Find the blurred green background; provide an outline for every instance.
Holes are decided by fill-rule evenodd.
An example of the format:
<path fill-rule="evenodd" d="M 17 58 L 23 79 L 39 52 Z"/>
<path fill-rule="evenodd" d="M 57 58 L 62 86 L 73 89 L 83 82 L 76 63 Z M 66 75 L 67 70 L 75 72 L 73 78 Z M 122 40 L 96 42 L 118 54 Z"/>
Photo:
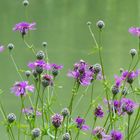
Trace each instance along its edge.
<path fill-rule="evenodd" d="M 138 41 L 137 37 L 131 36 L 128 32 L 128 28 L 132 26 L 139 26 L 140 20 L 140 0 L 68 0 L 29 0 L 30 4 L 26 9 L 22 4 L 22 0 L 0 0 L 0 43 L 6 47 L 8 43 L 13 43 L 15 46 L 13 53 L 16 62 L 19 67 L 23 69 L 27 70 L 27 63 L 30 61 L 34 61 L 35 59 L 31 52 L 26 48 L 24 44 L 20 34 L 17 32 L 13 32 L 12 29 L 16 23 L 23 21 L 33 22 L 37 22 L 37 30 L 31 31 L 28 37 L 26 38 L 29 44 L 33 44 L 38 51 L 42 49 L 41 43 L 45 40 L 48 44 L 48 52 L 50 61 L 54 63 L 63 64 L 64 68 L 61 73 L 57 81 L 58 84 L 64 87 L 56 90 L 57 97 L 60 104 L 56 106 L 55 111 L 60 113 L 60 108 L 67 106 L 71 94 L 72 82 L 74 81 L 66 76 L 69 69 L 71 69 L 74 63 L 82 59 L 86 61 L 91 64 L 99 63 L 98 54 L 91 54 L 92 48 L 95 45 L 92 39 L 87 26 L 87 21 L 92 21 L 92 28 L 96 35 L 98 41 L 98 30 L 96 26 L 96 22 L 100 19 L 104 20 L 106 25 L 103 31 L 102 37 L 103 51 L 103 56 L 106 74 L 113 83 L 113 78 L 115 73 L 119 73 L 119 67 L 127 68 L 131 59 L 129 52 L 130 48 L 137 48 Z M 6 109 L 7 113 L 14 112 L 18 115 L 19 113 L 20 103 L 19 99 L 10 93 L 10 89 L 14 82 L 20 80 L 10 59 L 9 54 L 7 50 L 0 54 L 0 88 L 5 91 L 3 95 L 1 95 L 1 99 Z M 87 95 L 81 103 L 76 113 L 80 114 L 84 114 L 86 110 L 89 103 L 89 95 Z M 8 139 L 3 126 L 0 126 L 0 140 Z M 102 90 L 99 83 L 97 83 L 94 96 L 99 95 L 103 96 Z M 85 140 L 84 134 L 82 135 L 80 140 Z M 89 117 L 88 124 L 92 121 L 92 117 Z M 0 121 L 2 118 L 1 113 L 0 115 Z"/>

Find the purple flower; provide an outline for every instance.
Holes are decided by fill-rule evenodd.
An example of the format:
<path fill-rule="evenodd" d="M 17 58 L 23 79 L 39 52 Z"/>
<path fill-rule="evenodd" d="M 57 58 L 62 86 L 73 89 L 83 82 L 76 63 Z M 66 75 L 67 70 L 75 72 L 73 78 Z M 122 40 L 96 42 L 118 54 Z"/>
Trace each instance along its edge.
<path fill-rule="evenodd" d="M 34 107 L 29 107 L 31 108 L 25 108 L 21 111 L 28 116 L 34 115 L 34 111 L 36 111 L 32 108 Z M 43 114 L 41 112 L 37 111 L 36 112 L 36 116 L 41 116 Z"/>
<path fill-rule="evenodd" d="M 122 78 L 117 76 L 117 75 L 114 76 L 115 80 L 115 86 L 119 88 L 121 86 L 122 82 Z"/>
<path fill-rule="evenodd" d="M 102 118 L 104 115 L 104 113 L 101 106 L 97 106 L 95 109 L 94 114 L 97 118 Z"/>
<path fill-rule="evenodd" d="M 3 52 L 4 50 L 4 46 L 0 45 L 0 52 Z"/>
<path fill-rule="evenodd" d="M 86 86 L 90 85 L 93 78 L 93 72 L 90 70 L 89 69 L 88 65 L 82 60 L 81 59 L 79 63 L 75 63 L 73 71 L 69 71 L 68 76 L 71 77 L 72 77 L 77 80 L 77 83 L 78 81 L 81 85 Z"/>
<path fill-rule="evenodd" d="M 16 96 L 20 96 L 24 95 L 25 96 L 26 95 L 26 91 L 33 92 L 34 90 L 34 86 L 32 85 L 28 85 L 28 81 L 23 81 L 21 82 L 16 82 L 12 88 L 11 87 L 11 91 L 13 94 L 14 92 Z"/>
<path fill-rule="evenodd" d="M 63 120 L 63 116 L 59 114 L 54 114 L 51 118 L 53 126 L 56 128 L 60 127 L 61 123 L 62 125 Z"/>
<path fill-rule="evenodd" d="M 129 115 L 131 115 L 134 111 L 134 110 L 137 106 L 137 104 L 133 101 L 132 100 L 127 98 L 124 98 L 120 101 L 122 101 L 122 107 L 123 111 L 127 113 Z"/>
<path fill-rule="evenodd" d="M 51 63 L 52 70 L 52 74 L 55 78 L 58 74 L 60 69 L 61 70 L 63 67 L 62 65 L 52 64 Z"/>
<path fill-rule="evenodd" d="M 122 140 L 123 138 L 123 136 L 121 132 L 113 130 L 113 132 L 112 130 L 110 136 L 111 134 L 111 140 Z"/>
<path fill-rule="evenodd" d="M 113 102 L 113 106 L 115 113 L 117 113 L 119 115 L 123 115 L 122 108 L 122 101 L 120 100 L 114 100 Z"/>
<path fill-rule="evenodd" d="M 35 69 L 36 67 L 40 67 L 44 69 L 45 70 L 50 70 L 51 68 L 50 64 L 48 64 L 43 60 L 37 60 L 34 62 L 29 62 L 28 67 L 32 69 Z"/>
<path fill-rule="evenodd" d="M 62 65 L 52 64 L 51 63 L 51 67 L 56 70 L 60 70 L 64 67 Z"/>
<path fill-rule="evenodd" d="M 132 84 L 135 78 L 139 76 L 140 72 L 140 70 L 132 71 L 130 71 L 130 72 L 126 70 L 127 71 L 123 71 L 122 73 L 122 77 L 121 75 L 122 80 L 126 80 L 129 84 Z"/>
<path fill-rule="evenodd" d="M 111 140 L 111 137 L 110 136 L 105 134 L 105 129 L 99 126 L 97 126 L 92 132 L 93 135 L 102 140 Z"/>
<path fill-rule="evenodd" d="M 89 126 L 85 125 L 85 120 L 82 118 L 81 118 L 78 116 L 75 121 L 77 126 L 77 128 L 81 129 L 81 130 L 85 131 L 89 130 Z"/>
<path fill-rule="evenodd" d="M 140 28 L 138 27 L 133 27 L 129 28 L 129 33 L 133 34 L 132 35 L 140 37 Z"/>
<path fill-rule="evenodd" d="M 13 31 L 19 31 L 22 35 L 23 36 L 27 33 L 28 33 L 29 30 L 35 30 L 36 28 L 35 27 L 36 23 L 34 22 L 32 23 L 22 22 L 17 24 L 16 24 L 14 28 L 13 27 Z"/>

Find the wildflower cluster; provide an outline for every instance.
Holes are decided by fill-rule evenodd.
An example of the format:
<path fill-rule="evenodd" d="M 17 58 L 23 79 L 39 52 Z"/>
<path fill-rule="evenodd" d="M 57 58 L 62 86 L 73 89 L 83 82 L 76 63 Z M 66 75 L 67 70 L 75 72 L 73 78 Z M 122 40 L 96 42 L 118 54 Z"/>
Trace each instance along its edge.
<path fill-rule="evenodd" d="M 60 110 L 56 110 L 55 106 L 58 105 L 56 96 L 58 91 L 54 89 L 58 87 L 57 78 L 64 66 L 49 62 L 48 55 L 48 51 L 46 48 L 48 44 L 45 42 L 42 43 L 43 49 L 38 51 L 33 45 L 30 45 L 26 42 L 25 37 L 31 30 L 36 30 L 36 23 L 20 22 L 13 27 L 13 31 L 19 31 L 22 37 L 24 45 L 32 52 L 36 59 L 28 61 L 27 68 L 29 69 L 20 71 L 12 54 L 16 47 L 10 42 L 7 47 L 8 48 L 10 57 L 21 80 L 16 81 L 11 88 L 11 93 L 14 93 L 21 102 L 19 113 L 19 116 L 14 113 L 7 113 L 4 107 L 0 100 L 0 108 L 3 118 L 2 124 L 7 127 L 6 128 L 9 140 L 21 140 L 24 134 L 24 138 L 33 140 L 37 139 L 44 140 L 42 139 L 55 140 L 80 140 L 84 133 L 86 135 L 86 139 L 93 140 L 134 140 L 139 133 L 140 119 L 140 105 L 134 97 L 140 94 L 140 90 L 136 82 L 140 74 L 140 70 L 136 68 L 140 60 L 140 45 L 138 52 L 134 49 L 130 49 L 131 61 L 129 67 L 125 70 L 121 68 L 121 74 L 114 75 L 115 83 L 110 82 L 105 74 L 102 56 L 101 47 L 97 41 L 91 26 L 91 22 L 86 23 L 93 38 L 99 53 L 99 63 L 94 64 L 90 64 L 83 60 L 81 60 L 74 64 L 73 69 L 68 71 L 67 76 L 73 78 L 73 85 L 69 101 L 65 107 Z M 79 108 L 81 102 L 85 96 L 90 96 L 90 100 L 87 106 L 84 107 L 81 114 L 76 112 Z M 139 46 L 140 44 L 140 27 L 132 27 L 128 31 L 139 38 Z M 101 35 L 105 25 L 104 21 L 100 20 L 96 23 L 96 25 Z M 100 88 L 103 92 L 99 94 L 98 99 L 94 92 L 94 88 Z M 26 8 L 29 4 L 29 0 L 24 0 L 23 4 Z M 5 47 L 0 44 L 0 52 L 5 51 Z M 100 85 L 97 87 L 94 86 L 98 79 Z M 14 127 L 18 128 L 13 131 Z M 134 57 L 138 54 L 138 58 Z"/>

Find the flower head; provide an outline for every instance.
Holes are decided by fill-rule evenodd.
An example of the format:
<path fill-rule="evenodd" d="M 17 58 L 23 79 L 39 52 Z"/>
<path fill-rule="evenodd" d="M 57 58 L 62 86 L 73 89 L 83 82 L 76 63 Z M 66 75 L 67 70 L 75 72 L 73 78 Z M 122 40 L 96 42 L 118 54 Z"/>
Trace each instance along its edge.
<path fill-rule="evenodd" d="M 94 114 L 96 117 L 101 118 L 104 116 L 104 113 L 101 106 L 97 106 L 95 109 Z"/>
<path fill-rule="evenodd" d="M 55 114 L 51 117 L 53 126 L 56 128 L 60 127 L 60 125 L 61 125 L 63 120 L 63 116 L 59 114 Z"/>
<path fill-rule="evenodd" d="M 31 23 L 25 22 L 21 22 L 17 24 L 16 24 L 14 28 L 13 27 L 13 31 L 19 31 L 22 35 L 23 36 L 28 33 L 29 30 L 35 30 L 36 28 L 35 27 L 36 23 L 35 22 Z"/>
<path fill-rule="evenodd" d="M 110 136 L 105 134 L 105 129 L 99 126 L 97 126 L 92 132 L 92 134 L 98 138 L 98 139 L 105 140 L 111 140 L 111 137 Z"/>
<path fill-rule="evenodd" d="M 22 112 L 28 116 L 30 116 L 34 115 L 34 111 L 36 111 L 32 108 L 34 107 L 29 107 L 31 108 L 26 108 L 22 109 Z M 36 112 L 36 116 L 41 116 L 43 114 L 41 112 L 37 111 Z"/>
<path fill-rule="evenodd" d="M 37 70 L 39 72 L 40 70 L 44 71 L 42 70 L 50 70 L 51 68 L 50 64 L 47 63 L 43 60 L 37 60 L 34 62 L 30 62 L 28 65 L 28 67 L 34 70 Z"/>
<path fill-rule="evenodd" d="M 127 113 L 129 115 L 131 115 L 134 111 L 134 110 L 136 107 L 137 106 L 135 102 L 130 99 L 126 98 L 124 98 L 120 101 L 122 101 L 122 107 L 123 111 Z"/>
<path fill-rule="evenodd" d="M 90 85 L 93 78 L 93 71 L 91 71 L 85 61 L 81 60 L 80 61 L 79 63 L 75 63 L 73 71 L 69 71 L 68 76 L 71 77 L 72 77 L 78 81 L 76 82 L 80 82 L 78 83 L 84 86 L 86 86 Z"/>
<path fill-rule="evenodd" d="M 21 82 L 16 82 L 12 88 L 11 87 L 11 91 L 13 94 L 14 92 L 16 96 L 20 96 L 24 95 L 25 96 L 26 95 L 26 91 L 33 92 L 34 90 L 34 86 L 32 85 L 28 85 L 28 81 L 23 81 Z"/>
<path fill-rule="evenodd" d="M 133 27 L 129 28 L 129 33 L 130 33 L 135 36 L 138 36 L 139 38 L 140 34 L 140 28 L 138 27 Z"/>
<path fill-rule="evenodd" d="M 75 120 L 77 127 L 78 128 L 84 131 L 85 131 L 89 130 L 89 126 L 85 125 L 85 119 L 81 118 L 78 116 Z"/>
<path fill-rule="evenodd" d="M 112 132 L 111 130 L 111 140 L 122 140 L 123 138 L 123 136 L 121 132 L 113 130 Z"/>

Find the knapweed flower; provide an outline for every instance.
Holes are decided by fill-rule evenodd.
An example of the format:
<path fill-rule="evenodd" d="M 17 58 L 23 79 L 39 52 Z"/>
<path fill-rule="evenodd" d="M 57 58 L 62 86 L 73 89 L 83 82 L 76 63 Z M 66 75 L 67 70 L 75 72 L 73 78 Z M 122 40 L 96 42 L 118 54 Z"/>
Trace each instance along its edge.
<path fill-rule="evenodd" d="M 113 108 L 112 106 L 113 111 L 119 115 L 123 115 L 122 108 L 122 101 L 120 100 L 114 100 L 113 102 L 112 100 L 112 104 Z"/>
<path fill-rule="evenodd" d="M 98 138 L 98 139 L 105 140 L 111 140 L 111 137 L 110 136 L 105 134 L 105 129 L 99 126 L 97 126 L 92 132 L 92 134 Z"/>
<path fill-rule="evenodd" d="M 81 60 L 80 61 L 79 63 L 75 63 L 73 71 L 69 71 L 68 76 L 71 77 L 72 77 L 77 80 L 78 83 L 84 86 L 86 86 L 90 85 L 93 78 L 93 73 L 90 69 L 89 71 L 89 68 L 85 61 Z"/>
<path fill-rule="evenodd" d="M 26 22 L 22 22 L 17 24 L 16 24 L 14 28 L 13 27 L 13 31 L 19 31 L 22 35 L 23 36 L 27 34 L 29 30 L 35 30 L 36 28 L 35 27 L 36 23 L 35 22 L 31 23 Z"/>
<path fill-rule="evenodd" d="M 81 118 L 78 116 L 75 120 L 75 121 L 77 128 L 81 129 L 81 130 L 85 131 L 89 130 L 89 126 L 85 125 L 85 119 Z"/>
<path fill-rule="evenodd" d="M 11 91 L 13 94 L 14 92 L 16 96 L 23 96 L 24 95 L 25 96 L 26 95 L 26 91 L 33 92 L 34 90 L 34 86 L 32 85 L 28 85 L 28 81 L 22 81 L 20 82 L 16 82 L 12 88 L 11 87 Z"/>
<path fill-rule="evenodd" d="M 58 74 L 60 69 L 61 70 L 63 67 L 62 65 L 52 64 L 51 65 L 52 70 L 52 74 L 55 78 Z"/>
<path fill-rule="evenodd" d="M 125 80 L 130 84 L 132 84 L 135 78 L 139 76 L 140 72 L 140 70 L 132 71 L 130 72 L 126 70 L 127 71 L 123 71 L 122 75 L 122 79 Z"/>
<path fill-rule="evenodd" d="M 121 86 L 122 82 L 123 79 L 120 77 L 116 75 L 114 76 L 115 80 L 115 86 L 119 88 Z"/>
<path fill-rule="evenodd" d="M 52 86 L 53 84 L 53 77 L 51 75 L 45 74 L 44 76 L 43 74 L 42 81 L 42 85 L 43 87 Z"/>
<path fill-rule="evenodd" d="M 63 121 L 63 116 L 59 114 L 54 114 L 51 118 L 53 126 L 56 128 L 59 128 L 61 125 Z"/>
<path fill-rule="evenodd" d="M 122 101 L 122 108 L 123 112 L 125 112 L 129 115 L 131 115 L 134 111 L 134 110 L 137 106 L 137 104 L 133 101 L 132 100 L 127 98 L 124 98 L 120 101 Z"/>
<path fill-rule="evenodd" d="M 50 70 L 51 68 L 50 64 L 48 64 L 43 60 L 37 60 L 34 62 L 29 62 L 28 67 L 34 70 L 37 70 L 35 71 L 40 74 L 44 71 L 42 70 Z"/>
<path fill-rule="evenodd" d="M 35 111 L 33 108 L 34 107 L 29 107 L 31 108 L 26 108 L 22 109 L 22 111 L 25 115 L 29 116 L 33 116 Z M 43 114 L 37 110 L 36 112 L 36 116 L 41 116 Z"/>
<path fill-rule="evenodd" d="M 132 35 L 140 37 L 140 27 L 132 27 L 130 28 L 129 29 L 129 33 L 133 34 Z"/>
<path fill-rule="evenodd" d="M 112 130 L 110 136 L 111 136 L 111 140 L 123 140 L 123 136 L 121 132 L 120 131 Z"/>
<path fill-rule="evenodd" d="M 95 109 L 94 113 L 95 117 L 100 118 L 101 118 L 105 115 L 104 114 L 102 107 L 98 105 Z"/>
<path fill-rule="evenodd" d="M 0 52 L 3 52 L 4 50 L 4 46 L 0 45 Z"/>

